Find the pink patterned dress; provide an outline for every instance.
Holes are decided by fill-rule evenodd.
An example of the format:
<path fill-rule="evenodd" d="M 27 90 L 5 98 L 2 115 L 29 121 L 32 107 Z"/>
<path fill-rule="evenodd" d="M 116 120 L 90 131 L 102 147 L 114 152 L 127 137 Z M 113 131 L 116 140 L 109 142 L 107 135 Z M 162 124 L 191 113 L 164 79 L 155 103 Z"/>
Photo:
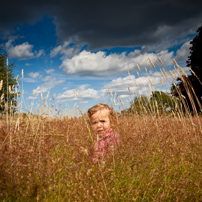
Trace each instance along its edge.
<path fill-rule="evenodd" d="M 114 149 L 120 146 L 121 146 L 121 144 L 120 135 L 117 133 L 112 131 L 112 129 L 110 129 L 108 133 L 97 141 L 96 140 L 93 149 L 93 162 L 96 163 L 100 160 L 102 160 L 108 155 L 112 155 Z"/>

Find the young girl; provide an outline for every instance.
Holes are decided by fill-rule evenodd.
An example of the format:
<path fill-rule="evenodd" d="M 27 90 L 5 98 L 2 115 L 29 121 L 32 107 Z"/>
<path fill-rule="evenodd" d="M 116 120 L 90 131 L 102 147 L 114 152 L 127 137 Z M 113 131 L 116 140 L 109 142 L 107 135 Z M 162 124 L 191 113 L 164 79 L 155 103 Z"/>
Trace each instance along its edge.
<path fill-rule="evenodd" d="M 91 127 L 93 131 L 97 136 L 97 140 L 95 142 L 94 140 L 93 155 L 93 161 L 96 163 L 100 160 L 105 158 L 108 155 L 112 155 L 115 149 L 116 148 L 120 146 L 120 137 L 118 133 L 114 132 L 113 132 L 112 128 L 115 124 L 116 120 L 114 111 L 106 104 L 102 103 L 101 103 L 91 107 L 88 111 L 88 116 L 90 120 Z"/>

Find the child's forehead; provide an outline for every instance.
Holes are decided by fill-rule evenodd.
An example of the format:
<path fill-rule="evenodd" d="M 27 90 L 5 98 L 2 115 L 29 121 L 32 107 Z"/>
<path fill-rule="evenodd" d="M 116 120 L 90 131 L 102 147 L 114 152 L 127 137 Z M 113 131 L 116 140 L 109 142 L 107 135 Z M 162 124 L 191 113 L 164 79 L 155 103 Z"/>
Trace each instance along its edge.
<path fill-rule="evenodd" d="M 107 109 L 101 109 L 97 111 L 93 114 L 92 113 L 91 119 L 94 119 L 108 117 L 109 116 L 109 112 L 111 112 Z"/>

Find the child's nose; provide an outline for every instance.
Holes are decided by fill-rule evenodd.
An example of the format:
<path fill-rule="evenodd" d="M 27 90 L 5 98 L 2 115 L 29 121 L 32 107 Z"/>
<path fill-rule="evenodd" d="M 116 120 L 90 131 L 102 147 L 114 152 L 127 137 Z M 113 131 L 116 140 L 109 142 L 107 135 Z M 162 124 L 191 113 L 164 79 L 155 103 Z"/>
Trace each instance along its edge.
<path fill-rule="evenodd" d="M 102 126 L 102 123 L 100 122 L 98 122 L 98 127 Z"/>

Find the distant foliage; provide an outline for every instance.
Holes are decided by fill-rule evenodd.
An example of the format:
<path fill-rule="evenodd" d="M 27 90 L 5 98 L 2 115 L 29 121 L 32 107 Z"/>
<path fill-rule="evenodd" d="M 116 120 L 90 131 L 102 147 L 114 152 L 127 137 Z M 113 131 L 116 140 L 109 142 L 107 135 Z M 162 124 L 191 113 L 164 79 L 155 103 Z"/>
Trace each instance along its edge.
<path fill-rule="evenodd" d="M 16 88 L 18 87 L 17 84 L 17 79 L 15 78 L 13 73 L 14 63 L 8 64 L 8 69 L 7 66 L 7 53 L 4 52 L 3 49 L 0 49 L 0 113 L 6 113 L 4 112 L 8 109 L 8 112 L 15 112 L 15 108 L 17 104 L 17 97 Z M 7 108 L 6 104 L 8 100 L 8 108 Z M 7 74 L 8 76 L 8 86 L 7 83 Z M 7 85 L 8 87 L 8 94 L 7 91 Z"/>
<path fill-rule="evenodd" d="M 171 111 L 175 111 L 179 110 L 180 106 L 178 105 L 180 104 L 178 99 L 174 97 L 167 93 L 160 91 L 155 91 L 151 93 L 153 94 L 152 95 L 150 99 L 151 104 L 159 106 L 158 107 L 158 111 L 159 109 L 160 113 L 170 113 Z"/>
<path fill-rule="evenodd" d="M 196 113 L 202 110 L 201 106 L 202 102 L 202 26 L 200 27 L 199 27 L 197 31 L 198 33 L 190 43 L 192 45 L 190 48 L 190 55 L 188 58 L 187 63 L 187 67 L 189 67 L 191 73 L 192 74 L 187 77 L 185 76 L 181 76 L 183 77 L 176 79 L 180 82 L 177 85 L 176 91 L 174 86 L 172 86 L 171 90 L 173 94 L 173 95 L 178 96 L 181 94 L 185 97 L 184 101 L 188 106 L 190 111 Z"/>
<path fill-rule="evenodd" d="M 128 110 L 126 111 L 130 113 L 143 114 L 147 113 L 152 114 L 156 114 L 158 113 L 159 115 L 163 114 L 167 114 L 173 112 L 171 111 L 175 111 L 175 112 L 181 109 L 180 103 L 178 98 L 174 97 L 167 93 L 160 91 L 154 91 L 150 97 L 144 96 L 135 97 Z"/>

